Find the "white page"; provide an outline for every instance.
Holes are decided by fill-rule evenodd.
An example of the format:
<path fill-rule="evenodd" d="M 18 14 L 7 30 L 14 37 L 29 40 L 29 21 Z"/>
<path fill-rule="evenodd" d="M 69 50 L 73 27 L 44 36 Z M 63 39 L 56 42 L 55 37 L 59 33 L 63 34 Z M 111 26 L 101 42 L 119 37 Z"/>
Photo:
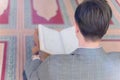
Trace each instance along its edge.
<path fill-rule="evenodd" d="M 65 50 L 65 54 L 69 54 L 73 51 L 78 48 L 78 40 L 77 40 L 74 27 L 69 27 L 71 28 L 68 28 L 64 30 L 61 31 L 61 33 L 64 45 Z"/>
<path fill-rule="evenodd" d="M 63 43 L 61 43 L 61 39 L 60 34 L 59 32 L 45 27 L 46 26 L 40 25 L 39 26 L 39 30 L 38 28 L 39 32 L 39 38 L 40 42 L 39 40 L 40 44 L 40 49 L 51 54 L 63 54 L 64 52 Z"/>

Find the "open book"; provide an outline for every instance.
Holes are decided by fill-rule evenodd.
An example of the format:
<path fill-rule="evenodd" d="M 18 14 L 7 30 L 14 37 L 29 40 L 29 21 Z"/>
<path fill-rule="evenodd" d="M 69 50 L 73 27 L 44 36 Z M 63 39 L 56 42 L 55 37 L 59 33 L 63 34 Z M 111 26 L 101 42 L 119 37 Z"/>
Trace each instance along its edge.
<path fill-rule="evenodd" d="M 69 54 L 73 51 L 78 48 L 78 40 L 77 40 L 74 27 L 71 27 L 63 30 L 59 32 L 55 30 L 51 29 L 48 28 L 42 25 L 39 25 L 38 28 L 39 36 L 40 50 L 44 52 L 46 52 L 52 54 Z"/>

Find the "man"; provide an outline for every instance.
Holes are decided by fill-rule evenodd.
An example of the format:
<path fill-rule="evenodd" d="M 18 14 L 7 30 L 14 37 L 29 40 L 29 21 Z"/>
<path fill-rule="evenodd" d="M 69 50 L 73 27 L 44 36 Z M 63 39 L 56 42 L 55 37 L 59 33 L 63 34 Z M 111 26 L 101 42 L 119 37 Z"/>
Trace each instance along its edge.
<path fill-rule="evenodd" d="M 75 12 L 75 27 L 76 37 L 78 38 L 79 44 L 79 48 L 74 51 L 69 55 L 53 55 L 49 56 L 46 60 L 46 55 L 40 56 L 40 58 L 39 59 L 39 55 L 33 54 L 33 59 L 31 63 L 27 67 L 25 70 L 26 75 L 28 80 L 120 80 L 120 67 L 119 63 L 120 61 L 119 57 L 116 57 L 120 54 L 114 53 L 107 54 L 100 45 L 101 38 L 104 36 L 108 29 L 110 20 L 111 20 L 112 14 L 111 8 L 105 0 L 85 0 L 78 6 Z M 38 40 L 34 42 L 37 42 L 37 48 L 39 47 Z M 36 49 L 33 49 L 33 51 L 34 53 Z"/>

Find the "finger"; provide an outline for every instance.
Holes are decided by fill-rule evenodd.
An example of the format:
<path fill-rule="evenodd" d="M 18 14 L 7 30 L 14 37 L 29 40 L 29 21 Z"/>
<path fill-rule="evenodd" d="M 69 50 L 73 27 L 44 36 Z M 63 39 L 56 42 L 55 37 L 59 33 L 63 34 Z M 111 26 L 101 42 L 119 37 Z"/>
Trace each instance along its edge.
<path fill-rule="evenodd" d="M 35 46 L 35 47 L 32 48 L 32 54 L 35 54 L 39 52 L 41 50 L 39 48 Z"/>

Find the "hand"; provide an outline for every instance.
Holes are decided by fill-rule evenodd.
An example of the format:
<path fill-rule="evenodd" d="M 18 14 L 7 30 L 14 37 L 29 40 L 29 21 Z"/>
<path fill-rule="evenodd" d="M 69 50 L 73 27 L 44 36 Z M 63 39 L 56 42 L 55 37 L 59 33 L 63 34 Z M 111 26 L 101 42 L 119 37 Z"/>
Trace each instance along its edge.
<path fill-rule="evenodd" d="M 36 46 L 35 45 L 32 49 L 32 55 L 39 55 L 40 48 Z"/>
<path fill-rule="evenodd" d="M 48 56 L 49 58 L 50 54 L 43 52 L 40 51 L 40 56 L 39 56 L 42 61 L 45 61 L 43 60 L 47 59 Z"/>
<path fill-rule="evenodd" d="M 32 54 L 34 55 L 38 55 L 40 50 L 39 43 L 38 33 L 38 29 L 35 29 L 33 37 L 34 37 L 34 47 L 32 49 Z"/>
<path fill-rule="evenodd" d="M 33 38 L 34 36 L 34 42 L 35 46 L 39 47 L 39 40 L 38 29 L 35 29 L 34 34 Z"/>

